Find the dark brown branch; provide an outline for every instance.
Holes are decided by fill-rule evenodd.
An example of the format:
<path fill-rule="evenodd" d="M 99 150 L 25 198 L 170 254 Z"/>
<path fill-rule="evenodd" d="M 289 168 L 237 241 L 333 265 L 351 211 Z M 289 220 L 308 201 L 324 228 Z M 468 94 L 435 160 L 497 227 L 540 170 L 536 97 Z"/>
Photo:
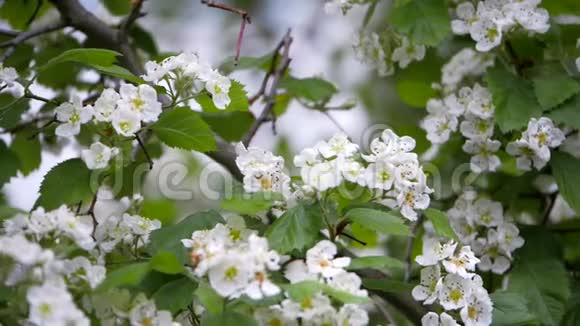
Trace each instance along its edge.
<path fill-rule="evenodd" d="M 58 105 L 58 102 L 52 99 L 48 99 L 34 94 L 29 90 L 27 89 L 25 92 L 24 97 L 27 98 L 36 100 L 54 105 Z"/>
<path fill-rule="evenodd" d="M 251 18 L 248 12 L 242 9 L 225 4 L 220 2 L 209 0 L 201 0 L 201 3 L 207 5 L 208 7 L 215 8 L 223 10 L 237 14 L 241 16 L 242 20 L 236 44 L 236 51 L 234 61 L 234 65 L 237 65 L 240 55 L 242 42 L 246 25 L 247 24 L 251 24 Z"/>
<path fill-rule="evenodd" d="M 281 42 L 282 46 L 276 47 L 283 51 L 280 65 L 277 67 L 272 75 L 272 80 L 269 91 L 265 94 L 264 99 L 266 104 L 262 112 L 247 132 L 242 141 L 245 146 L 248 146 L 251 141 L 262 124 L 268 120 L 276 103 L 276 98 L 278 85 L 289 65 L 291 60 L 289 56 L 289 51 L 291 43 L 292 43 L 291 30 L 288 30 Z M 274 55 L 273 60 L 276 60 L 276 55 Z"/>
<path fill-rule="evenodd" d="M 51 123 L 55 121 L 55 119 L 54 115 L 49 115 L 45 116 L 39 116 L 35 118 L 25 122 L 23 122 L 11 128 L 6 129 L 1 132 L 0 133 L 10 134 L 11 133 L 16 133 L 21 131 L 42 121 L 49 120 L 50 124 Z M 46 124 L 41 127 L 39 128 L 42 128 L 47 125 Z"/>
<path fill-rule="evenodd" d="M 424 216 L 420 215 L 414 225 L 411 231 L 412 234 L 409 237 L 407 241 L 406 251 L 405 256 L 406 266 L 404 278 L 405 282 L 409 282 L 411 278 L 412 262 L 411 257 L 414 241 L 420 226 L 423 221 L 423 217 Z"/>
<path fill-rule="evenodd" d="M 138 134 L 135 134 L 135 139 L 136 139 L 146 158 L 149 164 L 149 169 L 151 170 L 153 167 L 153 161 L 144 144 Z"/>
<path fill-rule="evenodd" d="M 121 23 L 119 29 L 120 35 L 122 38 L 127 36 L 132 26 L 136 21 L 136 20 L 144 15 L 141 11 L 143 4 L 145 0 L 136 0 L 132 2 L 132 9 L 130 13 L 125 18 Z"/>
<path fill-rule="evenodd" d="M 93 229 L 91 234 L 92 238 L 96 241 L 95 235 L 96 229 L 98 225 L 98 222 L 94 213 L 94 209 L 97 201 L 98 193 L 98 189 L 94 194 L 91 203 L 87 212 L 86 215 L 88 215 L 91 217 L 93 224 Z"/>
<path fill-rule="evenodd" d="M 1 34 L 8 35 L 6 34 L 11 34 L 15 37 L 10 40 L 0 43 L 0 48 L 7 48 L 4 53 L 0 57 L 0 62 L 2 62 L 7 58 L 12 55 L 15 50 L 15 47 L 29 39 L 37 36 L 59 30 L 67 26 L 63 21 L 59 21 L 36 29 L 22 32 L 3 31 Z"/>

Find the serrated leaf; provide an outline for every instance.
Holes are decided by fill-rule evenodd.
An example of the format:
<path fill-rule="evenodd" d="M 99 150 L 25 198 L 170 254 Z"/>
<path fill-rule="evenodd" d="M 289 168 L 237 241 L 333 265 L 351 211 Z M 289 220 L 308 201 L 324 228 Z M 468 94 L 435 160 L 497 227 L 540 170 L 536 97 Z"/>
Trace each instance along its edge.
<path fill-rule="evenodd" d="M 205 122 L 210 126 L 213 131 L 225 140 L 231 142 L 235 142 L 240 141 L 256 120 L 251 112 L 235 111 L 229 112 L 202 112 L 201 115 Z"/>
<path fill-rule="evenodd" d="M 493 319 L 492 324 L 497 326 L 528 325 L 539 325 L 539 322 L 533 312 L 528 309 L 527 304 L 527 299 L 518 294 L 502 291 L 491 294 L 491 298 L 493 303 L 493 311 L 492 315 Z"/>
<path fill-rule="evenodd" d="M 318 281 L 309 280 L 285 285 L 283 287 L 290 297 L 296 302 L 302 302 L 307 299 L 312 297 L 318 293 L 321 292 L 343 303 L 355 303 L 359 304 L 369 302 L 368 297 L 357 296 L 347 292 L 339 290 Z"/>
<path fill-rule="evenodd" d="M 560 63 L 553 62 L 550 62 L 534 67 L 532 79 L 536 96 L 539 102 L 545 110 L 547 110 L 555 107 L 579 92 L 580 92 L 580 83 L 570 77 Z"/>
<path fill-rule="evenodd" d="M 122 55 L 119 53 L 108 49 L 90 48 L 78 48 L 74 49 L 71 49 L 51 59 L 46 63 L 38 68 L 38 71 L 43 71 L 46 69 L 61 63 L 70 62 L 74 62 L 88 65 L 107 66 L 111 66 L 116 60 L 116 56 Z"/>
<path fill-rule="evenodd" d="M 529 119 L 533 117 L 537 117 L 541 116 L 543 110 L 537 101 L 533 90 L 533 86 L 531 82 L 516 76 L 508 71 L 500 65 L 496 66 L 488 70 L 486 79 L 488 87 L 493 97 L 493 102 L 495 106 L 495 118 L 496 122 L 502 131 L 506 132 L 527 126 Z"/>
<path fill-rule="evenodd" d="M 459 241 L 458 237 L 453 230 L 449 222 L 449 218 L 442 212 L 438 210 L 431 208 L 425 209 L 425 214 L 430 222 L 431 221 L 437 234 L 440 236 Z"/>
<path fill-rule="evenodd" d="M 218 294 L 215 291 L 208 283 L 204 282 L 200 282 L 195 292 L 195 295 L 199 300 L 204 307 L 212 314 L 218 314 L 222 312 L 224 307 L 224 299 Z"/>
<path fill-rule="evenodd" d="M 289 93 L 297 97 L 303 98 L 309 101 L 316 102 L 324 101 L 330 99 L 337 91 L 336 87 L 331 83 L 323 79 L 315 77 L 305 78 L 300 79 L 290 76 L 285 76 L 280 82 L 279 87 L 286 90 Z"/>
<path fill-rule="evenodd" d="M 0 139 L 0 188 L 7 182 L 9 181 L 11 177 L 16 176 L 18 170 L 20 166 L 20 163 L 17 155 L 7 147 L 5 143 Z"/>
<path fill-rule="evenodd" d="M 318 234 L 323 225 L 320 210 L 317 206 L 309 206 L 299 205 L 288 210 L 271 225 L 267 230 L 265 235 L 268 239 L 271 248 L 276 250 L 281 254 L 285 254 L 295 249 L 301 250 L 312 245 L 318 237 Z"/>
<path fill-rule="evenodd" d="M 216 149 L 216 143 L 210 128 L 201 118 L 199 114 L 186 107 L 178 107 L 163 113 L 157 122 L 153 124 L 152 129 L 159 139 L 168 146 L 188 150 L 194 150 L 202 152 L 207 152 Z"/>
<path fill-rule="evenodd" d="M 187 250 L 183 246 L 181 242 L 182 239 L 189 239 L 194 231 L 199 230 L 211 229 L 218 223 L 225 223 L 222 217 L 215 211 L 210 210 L 208 211 L 199 212 L 185 218 L 175 225 L 163 227 L 160 229 L 153 231 L 150 236 L 150 242 L 148 250 L 150 253 L 154 254 L 161 251 L 167 251 L 175 254 L 181 263 L 187 262 Z"/>
<path fill-rule="evenodd" d="M 184 267 L 175 254 L 175 253 L 167 251 L 159 251 L 152 257 L 150 261 L 150 265 L 153 270 L 167 274 L 178 274 L 184 272 Z"/>
<path fill-rule="evenodd" d="M 507 291 L 519 294 L 527 299 L 529 311 L 534 311 L 542 325 L 559 325 L 565 311 L 565 307 L 570 294 L 568 274 L 559 256 L 556 239 L 544 230 L 537 228 L 530 228 L 521 233 L 526 241 L 524 246 L 516 252 L 517 257 L 510 275 L 510 281 Z"/>
<path fill-rule="evenodd" d="M 28 132 L 21 132 L 17 133 L 13 141 L 10 146 L 11 151 L 16 154 L 20 162 L 19 171 L 25 176 L 26 176 L 39 167 L 41 162 L 41 146 L 38 137 L 29 138 L 31 134 Z"/>
<path fill-rule="evenodd" d="M 226 108 L 222 110 L 217 108 L 214 104 L 212 99 L 208 94 L 204 93 L 196 97 L 195 99 L 202 108 L 204 112 L 218 112 L 245 111 L 249 111 L 249 104 L 246 92 L 243 85 L 237 81 L 232 80 L 230 89 L 228 94 L 230 98 L 231 102 Z"/>
<path fill-rule="evenodd" d="M 15 30 L 25 30 L 27 29 L 30 18 L 41 18 L 50 6 L 50 3 L 46 2 L 38 1 L 14 0 L 10 0 L 8 1 L 3 1 L 0 7 L 0 17 L 9 23 Z M 41 6 L 38 9 L 37 6 Z"/>
<path fill-rule="evenodd" d="M 397 259 L 391 257 L 385 256 L 367 256 L 365 257 L 360 257 L 352 259 L 350 265 L 346 268 L 349 270 L 356 270 L 370 268 L 377 269 L 390 268 L 401 269 L 405 267 L 405 264 L 401 261 Z"/>
<path fill-rule="evenodd" d="M 400 4 L 391 9 L 389 16 L 389 22 L 400 32 L 407 35 L 414 43 L 432 46 L 436 46 L 448 36 L 451 32 L 448 8 L 444 0 L 411 0 Z"/>
<path fill-rule="evenodd" d="M 580 160 L 567 153 L 556 151 L 552 153 L 552 157 L 550 163 L 554 177 L 558 186 L 560 193 L 571 207 L 580 215 L 580 170 L 577 168 L 580 167 Z"/>
<path fill-rule="evenodd" d="M 218 315 L 206 314 L 202 319 L 200 325 L 203 326 L 223 326 L 227 325 L 246 326 L 256 326 L 258 325 L 254 319 L 246 315 L 236 312 L 228 311 Z"/>
<path fill-rule="evenodd" d="M 77 204 L 81 201 L 89 200 L 94 193 L 91 187 L 91 170 L 89 170 L 81 159 L 71 159 L 60 163 L 54 167 L 45 175 L 40 187 L 40 196 L 35 203 L 33 207 L 44 207 L 47 211 L 57 208 L 63 204 Z"/>
<path fill-rule="evenodd" d="M 154 293 L 153 297 L 159 310 L 167 310 L 174 314 L 186 308 L 193 300 L 194 293 L 197 288 L 197 283 L 188 278 L 184 277 L 165 284 Z"/>
<path fill-rule="evenodd" d="M 576 129 L 580 129 L 580 94 L 575 96 L 547 114 L 547 117 L 553 120 L 554 122 L 563 124 L 567 126 L 572 127 Z"/>
<path fill-rule="evenodd" d="M 386 234 L 399 235 L 405 236 L 410 235 L 409 227 L 405 225 L 402 219 L 398 217 L 382 211 L 366 208 L 355 208 L 348 211 L 345 215 L 346 218 L 369 229 Z"/>
<path fill-rule="evenodd" d="M 255 215 L 267 211 L 272 205 L 275 200 L 280 200 L 282 195 L 275 193 L 253 193 L 251 194 L 243 192 L 244 193 L 235 193 L 229 198 L 222 200 L 220 205 L 222 209 L 233 212 L 249 215 Z"/>
<path fill-rule="evenodd" d="M 94 64 L 90 64 L 91 67 L 104 74 L 131 82 L 137 84 L 142 84 L 146 82 L 141 78 L 136 76 L 127 69 L 117 65 L 112 65 L 106 66 Z"/>
<path fill-rule="evenodd" d="M 98 288 L 99 291 L 106 291 L 116 287 L 125 286 L 133 286 L 139 284 L 146 275 L 150 270 L 150 264 L 147 262 L 143 262 L 141 263 L 135 263 L 121 267 L 108 273 L 106 279 L 102 282 Z"/>
<path fill-rule="evenodd" d="M 22 97 L 20 98 L 14 98 L 11 94 L 7 93 L 2 93 L 0 96 L 0 127 L 5 128 L 9 128 L 16 127 L 21 120 L 22 115 L 29 107 L 29 100 Z"/>

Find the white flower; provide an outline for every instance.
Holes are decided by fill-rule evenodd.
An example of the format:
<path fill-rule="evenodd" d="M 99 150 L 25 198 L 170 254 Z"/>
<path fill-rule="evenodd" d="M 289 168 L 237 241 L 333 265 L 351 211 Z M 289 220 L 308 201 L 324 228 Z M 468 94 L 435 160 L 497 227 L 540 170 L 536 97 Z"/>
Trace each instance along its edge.
<path fill-rule="evenodd" d="M 273 325 L 286 326 L 298 326 L 297 318 L 289 318 L 285 316 L 282 310 L 279 306 L 271 306 L 266 308 L 258 308 L 254 313 L 254 317 L 258 323 L 259 326 L 269 326 Z"/>
<path fill-rule="evenodd" d="M 352 304 L 344 304 L 340 309 L 336 315 L 336 325 L 362 326 L 367 325 L 369 322 L 368 313 L 358 305 Z"/>
<path fill-rule="evenodd" d="M 359 162 L 353 161 L 346 161 L 340 166 L 343 178 L 350 182 L 362 184 L 365 182 L 362 177 L 363 173 L 365 169 Z"/>
<path fill-rule="evenodd" d="M 539 158 L 546 161 L 550 161 L 550 148 L 554 148 L 560 146 L 565 139 L 565 135 L 561 130 L 554 126 L 553 122 L 548 118 L 542 117 L 539 119 L 531 118 L 528 124 L 528 128 L 524 133 L 523 137 L 528 139 L 530 149 L 532 149 Z"/>
<path fill-rule="evenodd" d="M 145 68 L 146 74 L 142 76 L 143 79 L 148 82 L 152 82 L 156 83 L 165 76 L 168 72 L 168 67 L 153 61 L 147 61 L 149 62 L 145 63 Z"/>
<path fill-rule="evenodd" d="M 469 34 L 470 29 L 474 22 L 478 20 L 473 4 L 469 2 L 463 2 L 457 6 L 456 11 L 457 16 L 459 19 L 452 20 L 451 25 L 453 33 L 460 35 L 464 35 Z"/>
<path fill-rule="evenodd" d="M 377 70 L 379 76 L 388 76 L 394 74 L 394 66 L 391 61 L 388 60 L 378 34 L 374 32 L 370 33 L 361 32 L 354 37 L 353 46 L 357 59 L 372 66 L 373 68 Z"/>
<path fill-rule="evenodd" d="M 350 157 L 358 151 L 358 145 L 354 144 L 348 140 L 348 138 L 345 134 L 341 133 L 337 133 L 331 138 L 326 142 L 320 142 L 316 147 L 322 156 L 327 159 L 334 157 Z"/>
<path fill-rule="evenodd" d="M 305 184 L 321 192 L 339 186 L 343 179 L 339 168 L 341 161 L 335 158 L 335 160 L 318 163 L 311 167 L 304 168 L 301 172 L 302 177 Z"/>
<path fill-rule="evenodd" d="M 89 169 L 102 169 L 107 167 L 108 163 L 112 156 L 117 154 L 118 150 L 115 148 L 111 148 L 99 142 L 94 142 L 88 150 L 82 150 L 81 157 Z"/>
<path fill-rule="evenodd" d="M 220 295 L 224 297 L 235 298 L 240 296 L 249 283 L 253 276 L 250 269 L 243 256 L 239 255 L 230 255 L 222 257 L 209 271 L 208 274 L 209 282 L 213 289 Z"/>
<path fill-rule="evenodd" d="M 302 281 L 311 280 L 317 280 L 318 276 L 314 273 L 310 272 L 306 263 L 302 260 L 294 260 L 286 265 L 284 273 L 284 277 L 290 281 L 290 283 L 297 283 Z"/>
<path fill-rule="evenodd" d="M 470 246 L 463 246 L 458 253 L 451 256 L 446 259 L 442 263 L 448 273 L 458 274 L 462 277 L 467 278 L 471 278 L 474 274 L 466 271 L 475 271 L 475 265 L 480 262 L 480 261 L 471 250 Z"/>
<path fill-rule="evenodd" d="M 265 297 L 272 296 L 277 294 L 281 291 L 279 287 L 270 280 L 268 279 L 267 274 L 263 271 L 258 271 L 254 273 L 254 277 L 252 281 L 248 284 L 244 291 L 245 294 L 250 298 L 255 300 L 259 300 Z"/>
<path fill-rule="evenodd" d="M 458 85 L 465 77 L 474 76 L 480 76 L 485 72 L 487 68 L 494 65 L 494 58 L 492 55 L 480 53 L 468 47 L 463 49 L 453 56 L 448 63 L 445 64 L 442 68 L 442 77 L 441 82 L 445 88 L 452 91 L 456 89 Z"/>
<path fill-rule="evenodd" d="M 545 160 L 538 156 L 534 150 L 530 148 L 529 141 L 522 139 L 512 142 L 508 143 L 506 147 L 506 152 L 511 155 L 517 157 L 516 161 L 516 165 L 519 170 L 524 171 L 530 171 L 534 166 L 537 170 L 541 170 L 548 162 L 548 160 Z"/>
<path fill-rule="evenodd" d="M 331 277 L 343 272 L 345 267 L 349 265 L 351 259 L 347 257 L 333 258 L 337 253 L 337 249 L 335 244 L 327 240 L 322 240 L 306 252 L 306 263 L 310 273 L 320 273 L 324 277 Z"/>
<path fill-rule="evenodd" d="M 76 135 L 80 132 L 80 126 L 90 121 L 93 115 L 93 108 L 90 106 L 83 106 L 81 98 L 74 94 L 71 98 L 71 102 L 64 102 L 55 109 L 57 120 L 61 122 L 55 131 L 56 136 L 69 137 Z"/>
<path fill-rule="evenodd" d="M 471 100 L 468 104 L 467 108 L 469 112 L 474 115 L 483 119 L 487 119 L 492 118 L 495 110 L 495 106 L 492 102 L 492 96 L 488 89 L 479 85 L 480 84 L 476 83 L 473 88 L 471 95 Z"/>
<path fill-rule="evenodd" d="M 422 255 L 417 256 L 414 261 L 423 266 L 427 266 L 436 265 L 439 261 L 447 258 L 453 254 L 457 245 L 457 244 L 451 241 L 442 245 L 436 238 L 428 238 L 423 241 L 423 246 Z"/>
<path fill-rule="evenodd" d="M 205 81 L 205 89 L 211 94 L 214 105 L 219 109 L 224 109 L 230 104 L 231 100 L 229 96 L 229 91 L 231 86 L 231 82 L 229 78 L 225 77 L 215 70 L 211 70 L 211 71 L 200 76 L 203 81 Z"/>
<path fill-rule="evenodd" d="M 487 140 L 479 141 L 467 140 L 462 148 L 467 154 L 473 154 L 470 161 L 470 167 L 473 172 L 478 173 L 486 171 L 494 172 L 501 164 L 499 157 L 493 154 L 498 151 L 502 143 L 496 140 L 486 139 Z"/>
<path fill-rule="evenodd" d="M 428 312 L 428 313 L 424 315 L 421 319 L 421 325 L 424 326 L 457 326 L 459 325 L 451 316 L 444 312 L 442 312 L 440 316 L 433 312 Z"/>
<path fill-rule="evenodd" d="M 17 262 L 24 265 L 33 265 L 43 261 L 48 257 L 46 251 L 41 246 L 34 242 L 31 242 L 25 238 L 23 234 L 19 233 L 11 236 L 0 236 L 0 255 L 9 256 Z"/>
<path fill-rule="evenodd" d="M 485 198 L 481 198 L 474 202 L 470 209 L 467 213 L 469 217 L 475 224 L 482 225 L 487 227 L 491 227 L 496 226 L 503 222 L 503 208 L 501 203 L 493 201 L 489 199 Z"/>
<path fill-rule="evenodd" d="M 362 283 L 360 277 L 356 273 L 346 272 L 341 272 L 337 274 L 328 278 L 327 283 L 330 286 L 336 289 L 350 293 L 354 295 L 364 297 L 368 296 L 367 290 L 361 289 Z"/>
<path fill-rule="evenodd" d="M 399 63 L 400 68 L 404 68 L 408 66 L 408 64 L 414 60 L 416 61 L 420 61 L 424 58 L 426 50 L 424 45 L 416 45 L 411 43 L 408 38 L 403 36 L 401 40 L 400 46 L 393 51 L 391 59 L 395 62 Z"/>
<path fill-rule="evenodd" d="M 157 121 L 161 111 L 161 104 L 157 98 L 157 94 L 154 88 L 146 84 L 142 84 L 138 86 L 124 83 L 120 87 L 119 93 L 121 98 L 117 103 L 120 110 L 134 111 L 143 122 L 152 122 Z"/>
<path fill-rule="evenodd" d="M 139 115 L 135 112 L 130 110 L 124 109 L 118 109 L 112 114 L 111 119 L 113 127 L 117 133 L 117 134 L 128 137 L 133 137 L 137 131 L 141 128 L 141 120 Z"/>
<path fill-rule="evenodd" d="M 176 326 L 180 324 L 174 323 L 173 324 L 171 312 L 167 311 L 158 311 L 153 300 L 147 300 L 139 296 L 137 300 L 141 299 L 142 302 L 140 302 L 131 309 L 129 313 L 129 319 L 131 326 L 145 326 L 143 325 L 152 326 Z"/>
<path fill-rule="evenodd" d="M 491 271 L 496 274 L 502 275 L 509 269 L 511 262 L 508 257 L 509 253 L 504 251 L 499 245 L 497 233 L 493 228 L 488 230 L 487 238 L 478 238 L 474 244 L 474 248 L 481 253 L 481 260 L 477 268 L 482 271 Z"/>
<path fill-rule="evenodd" d="M 113 89 L 109 88 L 104 90 L 94 104 L 95 117 L 96 121 L 107 122 L 111 121 L 111 116 L 115 110 L 117 106 L 117 102 L 119 101 L 120 97 L 118 93 Z"/>
<path fill-rule="evenodd" d="M 418 184 L 417 186 L 409 187 L 400 191 L 396 198 L 398 207 L 400 207 L 400 211 L 403 216 L 404 217 L 411 221 L 415 221 L 418 216 L 416 210 L 422 210 L 428 208 L 430 202 L 430 198 L 428 194 L 432 191 L 424 184 Z"/>
<path fill-rule="evenodd" d="M 497 46 L 501 43 L 502 35 L 502 28 L 493 20 L 489 17 L 480 17 L 480 19 L 472 24 L 470 31 L 470 34 L 473 40 L 477 42 L 476 47 L 477 51 L 486 52 Z"/>
<path fill-rule="evenodd" d="M 499 243 L 502 248 L 503 249 L 508 252 L 512 252 L 517 249 L 523 246 L 524 240 L 519 234 L 519 230 L 515 224 L 509 223 L 502 223 L 497 228 L 497 234 Z"/>
<path fill-rule="evenodd" d="M 484 326 L 491 325 L 492 319 L 492 313 L 493 309 L 492 302 L 486 290 L 480 287 L 475 289 L 471 295 L 467 300 L 465 306 L 461 309 L 460 314 L 463 322 L 465 326 Z"/>
<path fill-rule="evenodd" d="M 318 293 L 311 297 L 305 297 L 302 302 L 298 302 L 288 299 L 282 301 L 281 305 L 284 316 L 291 319 L 302 318 L 303 321 L 309 321 L 315 317 L 321 315 L 334 311 L 329 298 L 322 294 Z"/>
<path fill-rule="evenodd" d="M 395 166 L 391 163 L 387 161 L 376 161 L 378 162 L 369 164 L 364 172 L 363 176 L 364 180 L 364 184 L 368 187 L 372 189 L 378 189 L 389 190 L 391 189 L 395 179 Z"/>
<path fill-rule="evenodd" d="M 439 292 L 439 300 L 444 309 L 448 310 L 452 310 L 461 308 L 466 305 L 467 299 L 471 296 L 472 290 L 472 281 L 464 278 L 456 274 L 449 274 L 444 277 L 441 289 Z"/>
<path fill-rule="evenodd" d="M 438 264 L 432 266 L 426 267 L 422 269 L 420 275 L 421 275 L 419 284 L 413 288 L 412 293 L 413 298 L 418 301 L 424 301 L 425 305 L 431 304 L 437 299 L 438 295 L 438 291 L 440 290 L 442 282 L 441 275 L 440 267 Z"/>
<path fill-rule="evenodd" d="M 122 218 L 121 224 L 125 226 L 134 234 L 140 237 L 141 243 L 147 243 L 149 238 L 149 234 L 153 231 L 161 227 L 161 223 L 159 220 L 142 217 L 138 215 L 131 215 L 125 213 Z"/>
<path fill-rule="evenodd" d="M 0 83 L 5 83 L 5 85 L 9 87 L 13 85 L 16 81 L 18 78 L 18 74 L 15 68 L 11 67 L 4 67 L 1 62 L 0 65 Z"/>
<path fill-rule="evenodd" d="M 542 8 L 535 8 L 522 5 L 517 6 L 514 14 L 514 18 L 521 26 L 527 30 L 539 33 L 545 33 L 549 30 L 550 26 L 549 19 L 549 14 L 547 10 Z"/>
<path fill-rule="evenodd" d="M 483 119 L 478 117 L 474 115 L 468 114 L 465 120 L 461 122 L 460 126 L 460 130 L 463 136 L 469 139 L 477 141 L 482 141 L 488 139 L 493 135 L 494 127 L 494 121 L 491 119 Z"/>
<path fill-rule="evenodd" d="M 58 230 L 65 234 L 75 242 L 79 247 L 88 251 L 92 249 L 95 245 L 92 235 L 93 226 L 91 222 L 87 219 L 76 216 L 67 207 L 63 205 L 55 212 L 57 221 Z"/>
<path fill-rule="evenodd" d="M 244 190 L 249 193 L 258 192 L 273 192 L 284 193 L 289 189 L 290 177 L 287 175 L 279 171 L 262 171 L 254 170 L 245 175 L 243 179 L 244 186 Z"/>
<path fill-rule="evenodd" d="M 421 126 L 427 133 L 427 138 L 431 143 L 436 144 L 441 144 L 446 142 L 449 140 L 451 133 L 457 130 L 458 121 L 456 116 L 449 114 L 438 114 L 434 115 L 429 115 L 421 122 Z"/>
<path fill-rule="evenodd" d="M 321 163 L 321 158 L 319 154 L 318 150 L 317 150 L 313 148 L 305 148 L 299 154 L 295 156 L 293 162 L 296 167 L 311 167 L 317 163 Z"/>
<path fill-rule="evenodd" d="M 78 256 L 71 260 L 64 261 L 66 271 L 69 278 L 73 279 L 81 279 L 85 281 L 89 284 L 92 289 L 94 289 L 105 279 L 106 269 L 104 266 L 98 265 L 93 265 L 86 257 Z"/>
<path fill-rule="evenodd" d="M 33 324 L 38 325 L 56 326 L 65 325 L 89 325 L 89 321 L 86 317 L 74 304 L 71 296 L 64 286 L 59 286 L 51 283 L 47 283 L 40 286 L 34 286 L 28 289 L 26 297 L 29 304 L 29 314 L 28 321 Z"/>

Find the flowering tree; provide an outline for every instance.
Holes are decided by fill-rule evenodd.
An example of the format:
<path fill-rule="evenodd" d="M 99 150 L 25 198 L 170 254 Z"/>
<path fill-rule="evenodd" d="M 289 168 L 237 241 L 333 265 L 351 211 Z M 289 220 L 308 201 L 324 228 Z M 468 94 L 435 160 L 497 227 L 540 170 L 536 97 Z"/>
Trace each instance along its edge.
<path fill-rule="evenodd" d="M 406 106 L 424 108 L 426 112 L 408 109 L 371 137 L 368 144 L 357 144 L 342 131 L 301 150 L 290 160 L 250 144 L 263 125 L 274 126 L 291 101 L 328 115 L 330 110 L 349 110 L 352 103 L 336 103 L 337 87 L 320 77 L 294 77 L 291 62 L 293 36 L 289 29 L 270 53 L 258 58 L 239 56 L 250 13 L 222 2 L 201 0 L 205 6 L 239 15 L 241 24 L 235 57 L 217 68 L 195 53 L 160 54 L 151 35 L 137 24 L 143 13 L 143 0 L 104 1 L 113 14 L 123 17 L 118 25 L 108 25 L 75 0 L 26 1 L 6 0 L 0 8 L 0 15 L 12 29 L 1 29 L 0 104 L 0 187 L 16 175 L 27 175 L 41 166 L 41 153 L 74 146 L 79 156 L 59 163 L 44 176 L 34 208 L 28 213 L 11 207 L 0 198 L 0 325 L 355 325 L 575 325 L 580 324 L 578 220 L 580 209 L 580 50 L 580 7 L 576 0 L 547 1 L 533 0 L 332 0 L 323 5 L 329 14 L 347 15 L 353 7 L 365 7 L 366 15 L 352 46 L 358 58 L 374 70 L 380 79 L 393 80 L 398 96 Z M 156 206 L 141 196 L 143 180 L 167 148 L 203 153 L 226 170 L 219 208 L 186 213 L 184 218 L 172 222 L 168 206 Z M 249 97 L 245 86 L 228 75 L 237 69 L 259 70 L 264 76 L 260 87 Z M 77 78 L 81 69 L 99 75 L 95 83 Z M 49 99 L 38 94 L 39 85 L 53 89 Z M 57 18 L 36 24 L 51 12 Z"/>

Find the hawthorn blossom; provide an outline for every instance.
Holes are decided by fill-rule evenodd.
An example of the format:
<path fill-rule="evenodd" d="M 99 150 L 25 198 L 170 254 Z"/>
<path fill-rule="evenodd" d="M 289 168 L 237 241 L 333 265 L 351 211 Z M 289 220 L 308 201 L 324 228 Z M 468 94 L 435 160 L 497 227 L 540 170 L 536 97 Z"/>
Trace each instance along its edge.
<path fill-rule="evenodd" d="M 400 46 L 394 50 L 391 57 L 393 61 L 399 63 L 400 68 L 406 68 L 410 62 L 415 61 L 420 61 L 424 58 L 426 50 L 424 45 L 416 45 L 411 43 L 407 37 L 402 37 Z"/>
<path fill-rule="evenodd" d="M 89 169 L 93 170 L 96 169 L 102 169 L 107 167 L 109 162 L 112 157 L 118 153 L 118 148 L 111 148 L 99 142 L 95 142 L 86 150 L 81 150 L 81 157 Z"/>
<path fill-rule="evenodd" d="M 120 98 L 117 103 L 119 110 L 133 111 L 143 122 L 156 122 L 161 112 L 161 104 L 157 98 L 157 93 L 154 88 L 147 84 L 143 84 L 136 86 L 125 83 L 121 85 L 119 90 Z"/>
<path fill-rule="evenodd" d="M 428 313 L 424 315 L 421 319 L 421 325 L 424 326 L 458 326 L 459 324 L 448 314 L 444 312 L 443 312 L 439 315 L 433 312 L 428 312 Z"/>
<path fill-rule="evenodd" d="M 499 157 L 493 153 L 498 151 L 501 145 L 500 141 L 487 139 L 483 141 L 479 141 L 467 140 L 462 148 L 467 153 L 472 155 L 470 162 L 470 167 L 473 172 L 478 173 L 486 171 L 494 172 L 501 164 Z"/>
<path fill-rule="evenodd" d="M 438 293 L 441 287 L 441 270 L 439 265 L 434 265 L 423 268 L 420 273 L 420 281 L 419 285 L 415 286 L 412 291 L 412 295 L 415 300 L 420 301 L 424 301 L 424 305 L 432 304 L 438 297 Z"/>
<path fill-rule="evenodd" d="M 337 249 L 335 244 L 327 240 L 322 240 L 306 252 L 306 262 L 309 272 L 315 274 L 319 273 L 324 277 L 333 277 L 344 271 L 344 268 L 350 264 L 350 258 L 344 257 L 334 258 L 337 253 Z"/>
<path fill-rule="evenodd" d="M 56 135 L 64 137 L 70 137 L 79 134 L 81 125 L 90 121 L 93 116 L 94 111 L 91 106 L 83 106 L 81 98 L 77 95 L 73 95 L 70 102 L 63 103 L 55 109 L 57 121 L 61 122 L 55 130 Z"/>
<path fill-rule="evenodd" d="M 141 121 L 140 117 L 138 113 L 131 110 L 123 109 L 115 110 L 111 117 L 112 126 L 118 134 L 127 137 L 134 137 L 136 133 L 140 130 L 141 126 Z"/>
<path fill-rule="evenodd" d="M 444 277 L 439 294 L 439 302 L 444 309 L 449 310 L 459 309 L 465 306 L 469 297 L 471 296 L 473 289 L 472 281 L 455 274 L 449 274 Z"/>
<path fill-rule="evenodd" d="M 38 286 L 34 286 L 29 288 L 26 295 L 27 300 L 29 304 L 29 312 L 28 321 L 33 324 L 40 325 L 54 326 L 71 324 L 81 326 L 90 324 L 89 319 L 75 305 L 71 295 L 64 286 L 48 283 Z"/>
<path fill-rule="evenodd" d="M 103 122 L 110 122 L 112 117 L 113 113 L 117 107 L 117 104 L 120 99 L 120 95 L 113 89 L 107 87 L 101 94 L 95 102 L 94 105 L 95 120 Z"/>
<path fill-rule="evenodd" d="M 469 246 L 463 246 L 458 253 L 451 256 L 446 259 L 442 263 L 448 273 L 457 274 L 465 278 L 469 278 L 474 275 L 467 271 L 474 271 L 476 264 L 480 262 L 480 259 L 477 258 Z"/>
<path fill-rule="evenodd" d="M 438 239 L 432 238 L 428 238 L 423 241 L 423 249 L 422 254 L 416 257 L 415 260 L 417 263 L 423 266 L 429 266 L 436 265 L 440 261 L 449 257 L 453 254 L 457 245 L 455 242 L 451 241 L 442 245 Z"/>
<path fill-rule="evenodd" d="M 482 287 L 477 287 L 472 293 L 470 297 L 466 301 L 466 305 L 460 310 L 460 315 L 465 326 L 483 326 L 490 325 L 492 321 L 493 304 L 486 290 Z"/>

